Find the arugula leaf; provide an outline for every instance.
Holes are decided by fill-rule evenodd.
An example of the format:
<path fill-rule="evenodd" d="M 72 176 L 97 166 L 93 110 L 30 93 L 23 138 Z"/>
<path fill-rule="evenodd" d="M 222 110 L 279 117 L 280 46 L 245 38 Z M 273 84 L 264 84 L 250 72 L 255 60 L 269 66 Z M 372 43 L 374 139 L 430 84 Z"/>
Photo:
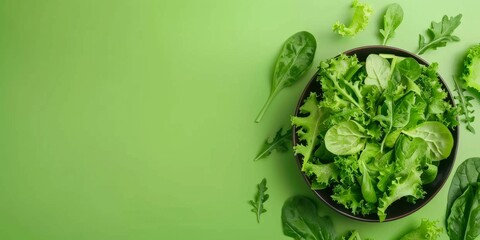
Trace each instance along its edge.
<path fill-rule="evenodd" d="M 412 231 L 408 233 L 398 240 L 420 240 L 418 239 L 427 240 L 434 240 L 438 239 L 438 238 L 443 231 L 442 227 L 437 227 L 438 221 L 431 221 L 426 219 L 422 219 L 420 226 Z"/>
<path fill-rule="evenodd" d="M 260 216 L 267 211 L 264 207 L 263 204 L 268 200 L 269 196 L 270 195 L 265 193 L 268 189 L 266 185 L 267 183 L 266 178 L 264 178 L 257 186 L 257 190 L 258 190 L 255 196 L 254 200 L 250 200 L 249 203 L 253 208 L 251 210 L 256 216 L 258 224 L 259 222 L 260 224 Z"/>
<path fill-rule="evenodd" d="M 446 46 L 448 42 L 453 42 L 460 41 L 459 37 L 452 35 L 455 29 L 459 26 L 461 22 L 462 14 L 452 17 L 444 16 L 441 22 L 433 22 L 432 20 L 431 27 L 427 30 L 431 38 L 429 42 L 425 42 L 425 37 L 420 34 L 419 37 L 419 49 L 416 54 L 422 54 L 430 49 L 436 50 L 437 48 Z"/>
<path fill-rule="evenodd" d="M 348 27 L 344 24 L 337 22 L 333 25 L 333 31 L 343 36 L 355 36 L 359 32 L 365 29 L 369 21 L 370 16 L 374 12 L 371 6 L 365 3 L 361 3 L 357 0 L 353 0 L 352 6 L 355 10 L 352 20 Z"/>
<path fill-rule="evenodd" d="M 271 89 L 270 94 L 265 104 L 254 122 L 260 122 L 264 114 L 271 103 L 276 96 L 283 88 L 288 87 L 297 82 L 304 73 L 310 68 L 313 61 L 316 49 L 316 39 L 311 33 L 304 31 L 295 34 L 288 38 L 284 44 L 280 54 L 277 59 L 271 83 Z"/>
<path fill-rule="evenodd" d="M 258 153 L 254 160 L 255 161 L 256 161 L 260 159 L 268 157 L 275 149 L 279 152 L 285 152 L 289 150 L 291 145 L 291 141 L 292 133 L 291 129 L 290 129 L 283 133 L 283 128 L 282 128 L 278 130 L 276 134 L 272 140 L 267 139 Z"/>
<path fill-rule="evenodd" d="M 475 130 L 471 124 L 475 120 L 475 116 L 471 116 L 474 112 L 473 106 L 471 102 L 470 101 L 474 99 L 474 97 L 466 95 L 465 93 L 465 89 L 460 86 L 456 77 L 454 75 L 453 78 L 455 85 L 455 91 L 457 92 L 457 96 L 454 97 L 458 101 L 459 105 L 459 115 L 463 118 L 460 120 L 466 124 L 466 129 L 472 133 L 475 134 Z"/>
<path fill-rule="evenodd" d="M 321 218 L 318 214 L 317 204 L 310 198 L 302 196 L 295 196 L 288 199 L 284 204 L 282 208 L 282 216 L 281 214 L 283 233 L 287 236 L 299 240 L 335 240 L 336 238 L 332 220 L 327 216 Z"/>
<path fill-rule="evenodd" d="M 384 16 L 384 29 L 380 29 L 380 33 L 382 34 L 384 39 L 383 41 L 383 45 L 387 45 L 386 44 L 388 40 L 389 39 L 394 36 L 395 31 L 401 23 L 403 19 L 403 15 L 404 15 L 402 7 L 398 4 L 394 3 L 389 5 Z"/>

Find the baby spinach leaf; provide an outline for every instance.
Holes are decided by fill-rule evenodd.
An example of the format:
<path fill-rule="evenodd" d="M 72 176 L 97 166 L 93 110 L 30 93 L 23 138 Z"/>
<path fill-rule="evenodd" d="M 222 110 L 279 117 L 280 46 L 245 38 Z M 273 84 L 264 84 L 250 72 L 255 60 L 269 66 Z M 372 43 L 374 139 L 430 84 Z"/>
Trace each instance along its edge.
<path fill-rule="evenodd" d="M 404 127 L 409 123 L 410 119 L 410 117 L 411 109 L 415 102 L 415 94 L 412 92 L 410 92 L 404 96 L 400 99 L 399 99 L 395 105 L 393 115 L 393 127 L 399 128 L 403 128 Z"/>
<path fill-rule="evenodd" d="M 398 63 L 396 67 L 398 70 L 401 76 L 402 82 L 406 87 L 407 85 L 407 91 L 412 91 L 418 94 L 419 95 L 421 95 L 421 91 L 420 87 L 414 82 L 421 76 L 422 70 L 420 65 L 415 59 L 408 57 L 410 58 L 406 58 Z"/>
<path fill-rule="evenodd" d="M 258 190 L 255 196 L 254 200 L 250 200 L 249 203 L 252 207 L 251 211 L 256 215 L 257 221 L 259 224 L 260 222 L 260 216 L 267 211 L 264 207 L 263 204 L 268 200 L 269 196 L 269 195 L 265 193 L 268 189 L 266 185 L 266 179 L 264 178 L 257 186 L 257 190 Z"/>
<path fill-rule="evenodd" d="M 447 219 L 447 232 L 451 240 L 475 240 L 478 235 L 480 235 L 480 189 L 475 185 L 470 185 L 461 196 L 456 199 L 453 203 L 451 211 Z"/>
<path fill-rule="evenodd" d="M 469 158 L 459 165 L 453 178 L 450 186 L 448 194 L 447 209 L 447 217 L 449 214 L 449 212 L 452 207 L 453 202 L 468 188 L 468 186 L 476 184 L 480 179 L 480 158 L 476 157 L 477 158 Z"/>
<path fill-rule="evenodd" d="M 327 216 L 321 218 L 318 214 L 317 204 L 310 198 L 302 196 L 295 196 L 288 199 L 284 204 L 282 208 L 282 216 L 281 214 L 283 233 L 287 236 L 299 240 L 335 240 L 336 238 L 332 220 Z"/>
<path fill-rule="evenodd" d="M 368 136 L 364 133 L 364 129 L 357 122 L 350 120 L 335 125 L 328 130 L 325 136 L 325 143 L 327 150 L 337 155 L 349 155 L 354 154 L 361 151 L 364 147 L 366 143 Z"/>
<path fill-rule="evenodd" d="M 375 54 L 370 54 L 366 60 L 366 70 L 368 75 L 365 81 L 365 85 L 374 85 L 378 87 L 382 91 L 386 89 L 391 71 L 390 67 L 390 63 L 386 59 Z"/>
<path fill-rule="evenodd" d="M 461 22 L 462 14 L 452 17 L 444 16 L 441 22 L 433 22 L 432 20 L 431 26 L 428 30 L 428 34 L 432 37 L 429 42 L 425 42 L 425 38 L 423 35 L 419 35 L 419 49 L 416 54 L 422 54 L 429 49 L 433 49 L 434 50 L 440 47 L 443 47 L 447 45 L 447 43 L 452 42 L 460 41 L 459 37 L 452 35 L 455 29 L 459 26 Z"/>
<path fill-rule="evenodd" d="M 383 36 L 384 40 L 383 41 L 383 45 L 387 45 L 386 44 L 388 40 L 389 39 L 394 36 L 395 31 L 401 23 L 403 19 L 403 15 L 404 15 L 402 7 L 398 4 L 394 3 L 389 5 L 384 16 L 384 29 L 381 29 L 380 32 Z"/>
<path fill-rule="evenodd" d="M 423 139 L 427 143 L 428 147 L 429 157 L 434 161 L 438 161 L 447 158 L 450 154 L 453 147 L 453 137 L 451 133 L 447 127 L 441 123 L 437 122 L 428 121 L 418 125 L 412 129 L 401 131 L 405 134 L 411 137 L 417 137 Z"/>
<path fill-rule="evenodd" d="M 283 88 L 288 87 L 297 82 L 300 78 L 310 67 L 313 61 L 316 49 L 316 41 L 314 36 L 310 33 L 305 31 L 301 31 L 288 38 L 284 44 L 279 56 L 278 57 L 275 66 L 273 76 L 271 83 L 271 89 L 270 94 L 265 104 L 254 122 L 260 122 L 267 109 L 275 97 Z"/>
<path fill-rule="evenodd" d="M 255 158 L 254 161 L 256 161 L 260 159 L 268 157 L 275 149 L 279 152 L 285 152 L 289 150 L 291 146 L 291 141 L 292 133 L 291 129 L 287 130 L 284 134 L 282 128 L 278 130 L 276 134 L 272 140 L 267 139 L 262 146 L 262 147 Z"/>

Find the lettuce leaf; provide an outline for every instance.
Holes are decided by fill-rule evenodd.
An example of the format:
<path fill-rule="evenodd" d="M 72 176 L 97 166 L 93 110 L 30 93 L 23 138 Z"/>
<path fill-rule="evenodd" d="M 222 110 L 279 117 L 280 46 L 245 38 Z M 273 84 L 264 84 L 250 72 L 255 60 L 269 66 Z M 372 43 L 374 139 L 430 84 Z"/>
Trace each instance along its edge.
<path fill-rule="evenodd" d="M 352 19 L 349 25 L 347 27 L 344 23 L 336 22 L 333 26 L 333 31 L 343 36 L 355 36 L 359 32 L 365 29 L 373 12 L 373 10 L 371 6 L 365 3 L 361 3 L 357 0 L 354 0 L 352 4 L 352 8 L 354 8 L 354 14 Z"/>

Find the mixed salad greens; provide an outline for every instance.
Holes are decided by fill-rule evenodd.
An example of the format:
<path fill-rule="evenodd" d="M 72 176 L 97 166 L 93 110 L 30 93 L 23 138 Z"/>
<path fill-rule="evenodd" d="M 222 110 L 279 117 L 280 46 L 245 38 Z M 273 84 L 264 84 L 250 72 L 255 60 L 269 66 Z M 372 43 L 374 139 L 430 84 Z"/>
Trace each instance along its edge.
<path fill-rule="evenodd" d="M 300 109 L 301 115 L 292 117 L 292 124 L 296 127 L 300 143 L 294 147 L 295 154 L 303 156 L 302 170 L 312 179 L 312 189 L 333 188 L 333 200 L 351 210 L 353 214 L 366 215 L 376 213 L 381 221 L 385 220 L 388 207 L 401 198 L 406 197 L 408 201 L 413 203 L 426 195 L 422 186 L 435 180 L 439 162 L 449 156 L 453 146 L 453 138 L 449 129 L 458 125 L 455 108 L 447 99 L 447 94 L 437 76 L 437 64 L 433 63 L 429 66 L 420 65 L 415 59 L 389 55 L 370 54 L 364 62 L 360 62 L 355 55 L 349 56 L 343 54 L 320 63 L 317 81 L 321 84 L 322 92 L 312 92 Z"/>
<path fill-rule="evenodd" d="M 376 213 L 381 221 L 386 220 L 388 207 L 400 199 L 413 203 L 425 196 L 424 185 L 436 180 L 440 161 L 448 158 L 454 145 L 451 129 L 458 125 L 460 120 L 471 133 L 476 134 L 472 124 L 475 120 L 471 90 L 480 92 L 480 43 L 467 49 L 460 75 L 452 74 L 457 94 L 454 99 L 458 105 L 454 107 L 437 75 L 438 64 L 434 63 L 429 66 L 420 65 L 415 59 L 386 54 L 372 54 L 361 61 L 355 56 L 342 55 L 320 62 L 317 80 L 322 90 L 310 93 L 299 110 L 300 114 L 291 118 L 299 140 L 293 151 L 302 158 L 302 170 L 310 179 L 312 189 L 331 188 L 333 200 L 351 210 L 353 214 L 371 215 Z M 450 186 L 445 223 L 449 239 L 476 239 L 480 234 L 480 158 L 470 158 L 460 165 Z M 282 209 L 282 223 L 284 235 L 297 239 L 337 239 L 360 240 L 360 232 L 353 230 L 341 236 L 337 235 L 329 216 L 319 217 L 316 203 L 308 197 L 294 196 L 286 201 Z M 275 65 L 269 98 L 256 119 L 258 123 L 278 92 L 300 80 L 304 73 L 308 71 L 315 56 L 316 40 L 310 32 L 302 31 L 291 36 L 285 43 Z M 432 22 L 425 35 L 419 35 L 417 55 L 440 48 L 461 39 L 453 34 L 461 22 L 462 14 L 452 17 L 444 15 L 440 22 Z M 339 35 L 353 37 L 366 28 L 373 13 L 369 4 L 353 0 L 354 14 L 348 26 L 337 21 L 331 29 Z M 403 9 L 398 3 L 388 4 L 383 17 L 383 28 L 379 32 L 384 46 L 392 38 L 403 20 Z M 266 140 L 254 160 L 266 158 L 274 151 L 287 152 L 291 143 L 292 132 L 281 128 L 273 138 Z M 423 219 L 419 227 L 404 235 L 400 239 L 419 239 L 436 240 L 444 229 L 437 226 L 438 221 Z M 265 178 L 259 185 L 255 199 L 249 202 L 259 222 L 261 214 L 265 212 L 263 205 L 268 198 Z"/>

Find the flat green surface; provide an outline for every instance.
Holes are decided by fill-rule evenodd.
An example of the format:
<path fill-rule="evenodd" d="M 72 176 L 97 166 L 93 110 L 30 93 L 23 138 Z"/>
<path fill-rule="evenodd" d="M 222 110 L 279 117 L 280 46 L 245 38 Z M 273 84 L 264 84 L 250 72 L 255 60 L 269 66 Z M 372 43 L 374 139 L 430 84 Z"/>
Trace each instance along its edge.
<path fill-rule="evenodd" d="M 301 91 L 314 71 L 315 67 L 297 84 L 279 94 L 260 124 L 252 122 L 267 97 L 273 64 L 284 40 L 297 31 L 308 30 L 317 37 L 318 46 L 315 63 L 357 46 L 379 44 L 378 27 L 387 2 L 379 0 L 369 0 L 376 11 L 368 28 L 353 39 L 340 37 L 331 32 L 331 25 L 338 20 L 347 22 L 352 13 L 349 8 L 350 1 L 300 0 L 248 0 L 236 1 L 202 0 L 0 0 L 0 239 L 90 240 L 99 239 L 288 239 L 281 233 L 280 208 L 287 198 L 296 194 L 313 195 L 302 179 L 291 153 L 277 154 L 258 162 L 252 161 L 261 143 L 281 126 L 287 126 Z M 463 20 L 456 33 L 462 41 L 423 55 L 426 60 L 439 62 L 441 73 L 453 89 L 451 78 L 467 47 L 480 41 L 478 1 L 400 0 L 406 15 L 391 45 L 415 52 L 419 33 L 424 33 L 432 20 L 439 21 L 443 15 L 464 14 Z M 357 229 L 363 236 L 383 240 L 395 239 L 419 224 L 421 218 L 437 219 L 443 223 L 449 180 L 442 191 L 425 207 L 407 218 L 383 224 L 361 223 L 338 215 L 322 204 L 322 213 L 331 216 L 338 231 Z M 246 202 L 255 194 L 255 186 L 263 177 L 267 177 L 270 196 L 260 225 Z M 462 125 L 457 164 L 468 157 L 480 156 L 479 136 L 466 132 Z M 476 115 L 480 114 L 479 100 L 475 100 Z M 480 119 L 473 125 L 480 133 Z"/>

